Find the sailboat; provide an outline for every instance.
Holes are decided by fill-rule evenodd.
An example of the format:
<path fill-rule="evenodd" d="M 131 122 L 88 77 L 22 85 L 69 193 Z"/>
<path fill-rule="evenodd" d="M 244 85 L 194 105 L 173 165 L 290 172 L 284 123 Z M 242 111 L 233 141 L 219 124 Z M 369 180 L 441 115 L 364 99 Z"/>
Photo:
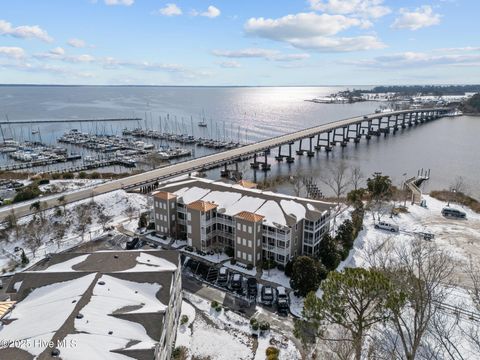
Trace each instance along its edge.
<path fill-rule="evenodd" d="M 198 126 L 201 127 L 207 127 L 207 122 L 205 120 L 204 111 L 203 114 L 202 119 L 198 122 Z"/>

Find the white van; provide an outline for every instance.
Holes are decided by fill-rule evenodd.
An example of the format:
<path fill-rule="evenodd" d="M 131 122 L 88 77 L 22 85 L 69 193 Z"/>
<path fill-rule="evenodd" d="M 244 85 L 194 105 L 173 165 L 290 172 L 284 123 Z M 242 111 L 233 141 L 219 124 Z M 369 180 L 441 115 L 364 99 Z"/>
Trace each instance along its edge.
<path fill-rule="evenodd" d="M 379 221 L 375 226 L 376 229 L 381 229 L 393 232 L 397 232 L 399 231 L 399 227 L 397 225 L 382 221 Z"/>

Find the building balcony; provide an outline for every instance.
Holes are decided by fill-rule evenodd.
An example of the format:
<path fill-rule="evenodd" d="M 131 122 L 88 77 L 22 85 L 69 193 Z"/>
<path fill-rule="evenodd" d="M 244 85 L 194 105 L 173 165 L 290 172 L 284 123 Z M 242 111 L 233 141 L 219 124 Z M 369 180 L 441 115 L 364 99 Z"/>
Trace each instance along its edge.
<path fill-rule="evenodd" d="M 265 244 L 263 244 L 262 247 L 263 250 L 286 256 L 287 255 L 289 254 L 289 249 L 285 248 L 280 248 L 273 245 Z"/>

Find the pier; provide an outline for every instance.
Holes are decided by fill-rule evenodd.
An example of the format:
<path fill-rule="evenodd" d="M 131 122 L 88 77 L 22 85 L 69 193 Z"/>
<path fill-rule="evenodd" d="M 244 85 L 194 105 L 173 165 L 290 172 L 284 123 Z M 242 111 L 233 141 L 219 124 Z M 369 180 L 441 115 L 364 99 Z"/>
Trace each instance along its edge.
<path fill-rule="evenodd" d="M 321 151 L 322 147 L 326 151 L 332 150 L 332 146 L 338 143 L 347 145 L 349 138 L 369 140 L 373 136 L 382 136 L 394 135 L 401 128 L 418 126 L 442 117 L 449 113 L 452 109 L 444 107 L 438 108 L 414 109 L 360 116 L 331 122 L 302 130 L 268 139 L 233 149 L 185 161 L 95 186 L 90 189 L 83 189 L 65 195 L 68 203 L 88 198 L 93 194 L 97 195 L 120 189 L 128 190 L 139 189 L 145 192 L 155 189 L 160 181 L 181 175 L 227 165 L 253 157 L 257 158 L 257 154 L 264 158 L 263 167 L 267 171 L 269 166 L 267 155 L 271 149 L 280 149 L 287 144 L 291 150 L 295 143 L 303 139 L 308 139 L 312 136 L 317 138 L 318 145 L 314 150 Z M 14 205 L 16 216 L 22 216 L 31 214 L 30 203 Z M 61 195 L 42 200 L 44 208 L 50 208 L 56 206 Z M 0 221 L 11 213 L 11 205 L 0 209 Z M 289 156 L 294 161 L 295 159 L 290 151 Z M 259 163 L 258 159 L 254 163 Z M 338 139 L 339 134 L 342 138 Z"/>
<path fill-rule="evenodd" d="M 27 124 L 29 125 L 47 123 L 68 123 L 91 122 L 111 122 L 134 121 L 141 121 L 141 118 L 97 118 L 95 119 L 57 119 L 35 120 L 27 120 L 5 121 L 0 121 L 0 125 L 12 125 Z"/>

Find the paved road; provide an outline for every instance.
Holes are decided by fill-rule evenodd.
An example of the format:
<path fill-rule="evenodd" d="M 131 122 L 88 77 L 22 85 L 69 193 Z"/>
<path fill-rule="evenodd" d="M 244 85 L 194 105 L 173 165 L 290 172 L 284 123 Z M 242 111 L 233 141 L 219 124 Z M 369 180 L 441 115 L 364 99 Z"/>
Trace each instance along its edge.
<path fill-rule="evenodd" d="M 241 147 L 197 158 L 135 175 L 101 184 L 88 189 L 83 189 L 65 194 L 65 201 L 69 203 L 77 201 L 101 194 L 124 188 L 127 188 L 141 184 L 151 183 L 157 179 L 164 179 L 200 170 L 206 167 L 220 165 L 230 161 L 234 161 L 242 157 L 248 156 L 292 142 L 300 140 L 316 134 L 325 133 L 340 127 L 357 124 L 369 119 L 377 119 L 385 117 L 425 111 L 445 110 L 445 108 L 431 108 L 433 109 L 411 110 L 407 110 L 361 116 L 335 121 L 288 134 L 279 136 Z M 17 218 L 31 214 L 32 210 L 30 209 L 31 203 L 38 200 L 28 202 L 4 207 L 0 211 L 0 223 L 10 214 L 13 208 Z M 58 205 L 61 194 L 41 199 L 42 205 L 45 209 L 52 208 Z"/>

